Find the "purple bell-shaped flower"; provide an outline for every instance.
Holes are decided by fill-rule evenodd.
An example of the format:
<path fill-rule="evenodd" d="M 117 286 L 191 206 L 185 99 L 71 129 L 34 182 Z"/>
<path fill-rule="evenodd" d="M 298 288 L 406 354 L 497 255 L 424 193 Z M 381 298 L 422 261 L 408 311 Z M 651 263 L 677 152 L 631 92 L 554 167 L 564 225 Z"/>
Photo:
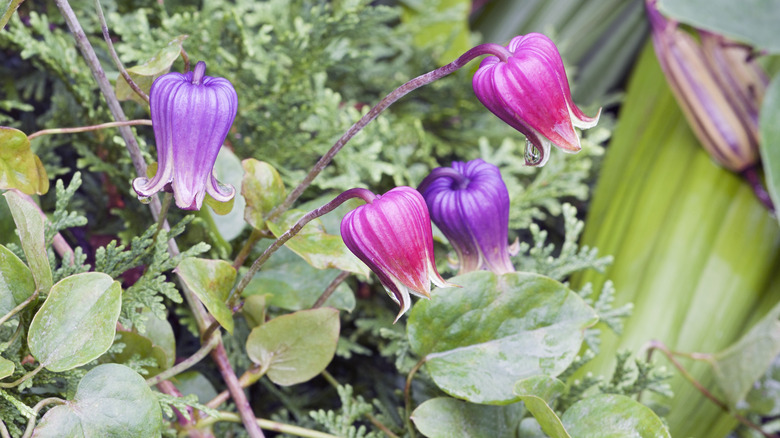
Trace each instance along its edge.
<path fill-rule="evenodd" d="M 401 308 L 397 316 L 396 321 L 407 311 L 411 304 L 410 293 L 425 298 L 430 298 L 431 281 L 439 287 L 454 286 L 445 281 L 438 272 L 435 265 L 431 222 L 425 201 L 418 191 L 409 187 L 397 187 L 382 195 L 376 195 L 367 190 L 361 190 L 359 196 L 367 202 L 346 214 L 341 223 L 341 235 L 348 249 L 369 267 L 378 277 L 390 296 Z"/>
<path fill-rule="evenodd" d="M 484 269 L 500 274 L 515 271 L 509 257 L 508 244 L 509 193 L 497 167 L 480 159 L 467 162 L 453 162 L 451 167 L 436 168 L 423 180 L 418 189 L 426 201 L 433 221 L 450 241 L 457 254 L 461 273 Z"/>
<path fill-rule="evenodd" d="M 549 158 L 552 144 L 566 152 L 575 153 L 581 150 L 580 140 L 573 127 L 584 129 L 597 125 L 599 115 L 592 118 L 585 115 L 573 102 L 564 66 L 556 45 L 547 37 L 536 32 L 512 38 L 503 55 L 494 53 L 483 60 L 473 79 L 473 88 L 479 100 L 492 112 L 505 122 L 525 135 L 532 148 L 526 150 L 526 165 L 543 166 Z"/>
<path fill-rule="evenodd" d="M 137 178 L 133 181 L 133 187 L 140 197 L 147 198 L 162 190 L 172 191 L 178 208 L 189 210 L 200 210 L 206 192 L 219 202 L 228 202 L 235 194 L 235 189 L 228 185 L 221 185 L 213 175 L 213 169 L 217 156 L 237 113 L 237 94 L 231 83 L 225 78 L 205 76 L 206 64 L 202 61 L 197 63 L 193 71 L 184 74 L 168 73 L 156 79 L 150 90 L 150 106 L 157 151 L 158 169 L 153 179 Z"/>

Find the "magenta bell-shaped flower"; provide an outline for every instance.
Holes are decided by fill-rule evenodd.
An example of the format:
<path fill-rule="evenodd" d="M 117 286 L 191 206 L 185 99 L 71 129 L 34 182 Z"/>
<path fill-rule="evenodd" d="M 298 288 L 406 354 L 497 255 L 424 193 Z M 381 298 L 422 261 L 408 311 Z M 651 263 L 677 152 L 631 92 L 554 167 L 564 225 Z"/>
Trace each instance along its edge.
<path fill-rule="evenodd" d="M 436 168 L 423 180 L 418 189 L 426 201 L 433 221 L 450 241 L 457 254 L 461 273 L 484 269 L 500 274 L 516 271 L 509 258 L 508 243 L 509 193 L 497 167 L 480 159 L 467 162 L 453 162 L 451 168 L 445 167 Z"/>
<path fill-rule="evenodd" d="M 157 77 L 150 90 L 150 106 L 157 151 L 158 169 L 153 179 L 137 178 L 133 181 L 133 187 L 140 197 L 147 198 L 162 190 L 172 191 L 178 208 L 189 210 L 200 210 L 206 192 L 219 202 L 228 202 L 236 193 L 232 186 L 221 185 L 213 175 L 213 169 L 217 156 L 237 113 L 237 94 L 231 83 L 225 78 L 205 76 L 206 64 L 202 61 L 197 63 L 193 71 L 184 74 L 170 73 Z"/>
<path fill-rule="evenodd" d="M 390 296 L 401 308 L 397 316 L 396 321 L 408 310 L 411 304 L 410 293 L 421 297 L 430 298 L 431 281 L 439 287 L 454 286 L 445 281 L 438 272 L 435 265 L 431 222 L 425 201 L 418 191 L 409 187 L 397 187 L 382 195 L 376 195 L 367 190 L 360 190 L 359 196 L 367 202 L 346 214 L 341 223 L 341 235 L 348 249 L 369 267 L 378 277 Z"/>
<path fill-rule="evenodd" d="M 493 55 L 484 59 L 473 78 L 473 88 L 479 100 L 492 112 L 505 122 L 525 135 L 529 143 L 537 152 L 526 150 L 526 165 L 542 166 L 547 162 L 552 144 L 566 152 L 575 153 L 581 150 L 580 140 L 573 127 L 584 129 L 597 125 L 599 114 L 592 118 L 585 115 L 573 102 L 563 63 L 555 44 L 547 37 L 537 32 L 512 38 L 502 57 L 493 50 Z"/>

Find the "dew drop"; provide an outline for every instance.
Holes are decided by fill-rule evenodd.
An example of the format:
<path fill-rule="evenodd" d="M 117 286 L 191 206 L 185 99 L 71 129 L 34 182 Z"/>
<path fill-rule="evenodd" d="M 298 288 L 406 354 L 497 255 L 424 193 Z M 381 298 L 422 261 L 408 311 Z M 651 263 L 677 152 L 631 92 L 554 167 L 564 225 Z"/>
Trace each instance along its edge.
<path fill-rule="evenodd" d="M 530 140 L 526 139 L 526 143 L 525 148 L 524 157 L 527 165 L 533 166 L 537 165 L 541 162 L 542 156 L 540 152 Z"/>
<path fill-rule="evenodd" d="M 149 204 L 151 201 L 151 197 L 149 197 L 139 196 L 138 199 L 142 204 Z"/>

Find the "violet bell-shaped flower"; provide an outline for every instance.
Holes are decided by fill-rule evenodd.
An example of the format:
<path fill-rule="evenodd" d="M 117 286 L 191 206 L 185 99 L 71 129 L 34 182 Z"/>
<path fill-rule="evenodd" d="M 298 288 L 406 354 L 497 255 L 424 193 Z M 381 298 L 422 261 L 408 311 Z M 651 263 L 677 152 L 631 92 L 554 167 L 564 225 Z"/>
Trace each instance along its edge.
<path fill-rule="evenodd" d="M 172 191 L 177 207 L 188 210 L 200 210 L 206 192 L 219 202 L 228 202 L 235 194 L 235 189 L 229 185 L 221 185 L 213 174 L 213 169 L 217 156 L 237 113 L 237 94 L 231 83 L 225 78 L 205 76 L 206 64 L 200 60 L 193 71 L 183 74 L 173 72 L 160 76 L 154 81 L 149 94 L 151 115 L 157 150 L 158 167 L 154 178 L 136 178 L 133 182 L 133 187 L 141 199 L 150 197 L 161 190 Z"/>
<path fill-rule="evenodd" d="M 515 271 L 509 257 L 508 244 L 509 196 L 506 186 L 497 167 L 480 159 L 467 162 L 453 162 L 451 168 L 441 167 L 434 169 L 421 183 L 418 189 L 426 201 L 432 220 L 449 240 L 457 254 L 461 273 L 485 269 L 501 274 Z"/>
<path fill-rule="evenodd" d="M 484 58 L 473 78 L 473 88 L 478 99 L 492 112 L 502 120 L 526 136 L 526 165 L 543 166 L 548 160 L 552 144 L 570 154 L 581 151 L 580 140 L 574 128 L 586 129 L 597 125 L 600 112 L 594 117 L 588 117 L 574 104 L 562 59 L 554 43 L 547 36 L 537 33 L 530 33 L 512 39 L 506 48 L 495 44 L 482 45 L 484 53 L 494 55 Z"/>
<path fill-rule="evenodd" d="M 422 195 L 415 189 L 408 187 L 397 187 L 382 195 L 376 195 L 367 190 L 358 189 L 358 196 L 368 202 L 345 214 L 340 229 L 343 240 L 349 250 L 368 266 L 377 276 L 389 295 L 401 307 L 395 322 L 408 310 L 411 304 L 410 294 L 430 298 L 431 282 L 440 287 L 454 286 L 445 281 L 437 271 L 434 258 L 432 231 L 429 213 Z"/>

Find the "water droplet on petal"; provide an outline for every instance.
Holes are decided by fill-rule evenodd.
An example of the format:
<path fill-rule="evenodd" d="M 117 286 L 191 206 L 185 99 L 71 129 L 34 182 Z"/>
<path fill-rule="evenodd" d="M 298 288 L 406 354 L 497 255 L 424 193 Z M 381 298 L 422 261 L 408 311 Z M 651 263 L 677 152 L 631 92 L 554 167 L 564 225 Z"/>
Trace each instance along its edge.
<path fill-rule="evenodd" d="M 540 163 L 542 158 L 542 154 L 530 140 L 526 139 L 525 151 L 524 156 L 527 165 L 535 166 Z"/>
<path fill-rule="evenodd" d="M 151 201 L 151 197 L 149 197 L 139 196 L 138 199 L 142 204 L 149 204 Z"/>

